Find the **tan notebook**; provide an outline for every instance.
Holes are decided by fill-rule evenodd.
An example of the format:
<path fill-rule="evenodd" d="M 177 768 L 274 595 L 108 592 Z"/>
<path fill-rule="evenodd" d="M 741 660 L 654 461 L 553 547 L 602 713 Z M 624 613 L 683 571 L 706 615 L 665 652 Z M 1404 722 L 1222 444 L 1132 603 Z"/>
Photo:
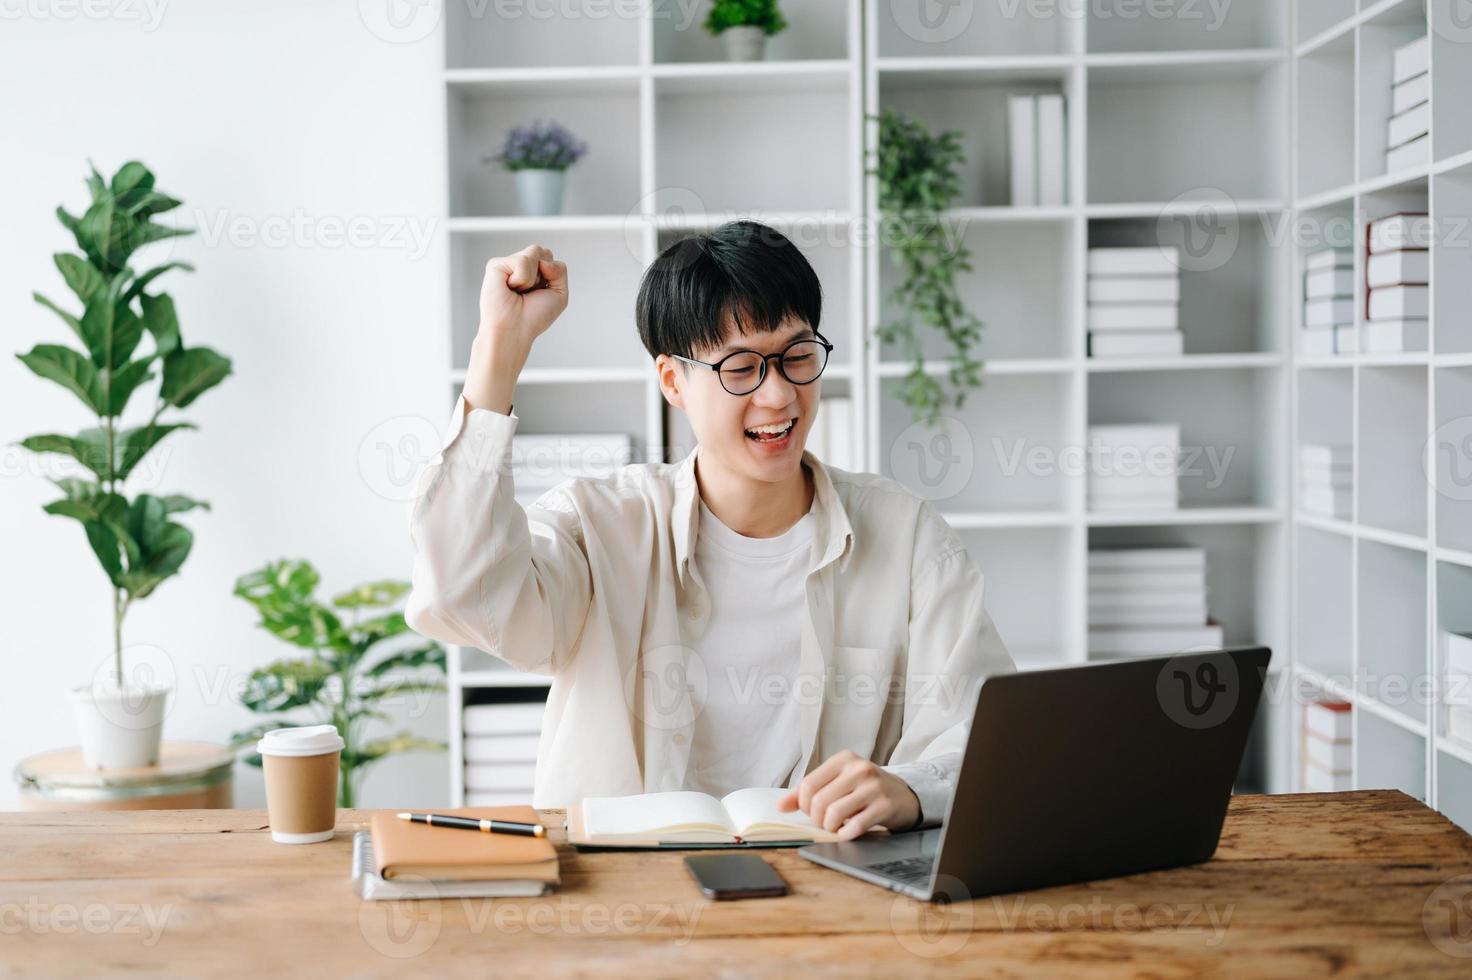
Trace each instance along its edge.
<path fill-rule="evenodd" d="M 615 797 L 588 798 L 568 808 L 567 825 L 569 843 L 591 847 L 686 847 L 694 845 L 747 845 L 751 846 L 836 841 L 839 836 L 814 825 L 803 811 L 780 812 L 775 805 L 788 789 L 759 787 L 737 790 L 719 799 L 703 793 L 682 791 Z"/>
<path fill-rule="evenodd" d="M 393 809 L 374 812 L 370 820 L 372 849 L 379 874 L 388 881 L 405 874 L 433 880 L 531 880 L 556 883 L 560 880 L 556 851 L 549 839 L 430 826 L 398 820 Z M 480 819 L 494 819 L 532 823 L 539 822 L 536 812 L 529 805 L 448 809 L 434 812 Z"/>

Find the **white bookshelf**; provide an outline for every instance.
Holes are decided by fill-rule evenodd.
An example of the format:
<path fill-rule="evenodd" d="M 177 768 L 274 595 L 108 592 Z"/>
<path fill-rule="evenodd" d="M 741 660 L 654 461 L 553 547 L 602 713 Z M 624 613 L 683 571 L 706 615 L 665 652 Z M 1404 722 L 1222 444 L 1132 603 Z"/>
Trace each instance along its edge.
<path fill-rule="evenodd" d="M 1379 173 L 1360 116 L 1370 109 L 1361 60 L 1384 59 L 1420 2 L 1237 0 L 1214 30 L 1204 20 L 1044 16 L 977 3 L 965 29 L 941 38 L 897 21 L 905 7 L 874 0 L 784 0 L 790 26 L 759 64 L 728 64 L 695 17 L 683 33 L 655 7 L 633 22 L 447 20 L 445 73 L 453 350 L 447 397 L 459 389 L 474 320 L 475 288 L 486 257 L 538 241 L 567 256 L 574 276 L 572 305 L 540 345 L 515 397 L 524 431 L 622 431 L 636 434 L 649 460 L 683 456 L 689 437 L 669 419 L 633 327 L 632 303 L 642 269 L 677 236 L 747 214 L 786 230 L 810 258 L 824 283 L 824 333 L 838 344 L 823 390 L 854 397 L 864 468 L 894 474 L 910 434 L 909 412 L 892 393 L 909 366 L 871 338 L 894 280 L 887 255 L 853 231 L 877 215 L 877 181 L 862 173 L 878 129 L 863 118 L 890 105 L 963 135 L 969 166 L 951 219 L 976 257 L 961 294 L 984 323 L 985 384 L 956 415 L 970 441 L 970 479 L 937 503 L 988 573 L 989 607 L 1023 667 L 1086 662 L 1086 553 L 1091 546 L 1190 544 L 1207 548 L 1209 603 L 1231 642 L 1270 645 L 1278 677 L 1262 716 L 1261 786 L 1288 791 L 1296 782 L 1296 707 L 1284 681 L 1291 676 L 1351 686 L 1362 630 L 1388 632 L 1376 616 L 1408 626 L 1428 668 L 1437 617 L 1472 605 L 1472 505 L 1414 489 L 1397 431 L 1416 422 L 1417 451 L 1434 425 L 1472 413 L 1472 327 L 1466 317 L 1439 316 L 1434 354 L 1312 361 L 1294 346 L 1302 251 L 1284 229 L 1297 217 L 1343 217 L 1350 230 L 1420 193 L 1436 205 L 1472 212 L 1472 123 L 1454 97 L 1435 99 L 1436 162 L 1412 179 Z M 1206 222 L 1235 243 L 1225 258 L 1210 253 L 1181 272 L 1185 357 L 1094 361 L 1085 356 L 1085 253 L 1094 244 L 1186 244 Z M 1008 472 L 1001 457 L 1016 440 L 1057 454 L 1082 445 L 1091 423 L 1179 421 L 1183 444 L 1236 453 L 1221 483 L 1187 477 L 1180 510 L 1150 514 L 1089 513 L 1082 472 Z M 1437 718 L 1399 717 L 1378 705 L 1360 713 L 1361 785 L 1403 785 L 1472 816 L 1472 753 L 1437 742 Z M 1060 91 L 1068 98 L 1069 204 L 1051 208 L 1013 207 L 1007 177 L 1005 96 Z M 517 217 L 509 180 L 479 163 L 513 123 L 555 117 L 593 145 L 571 174 L 564 217 Z M 1330 431 L 1358 440 L 1379 456 L 1365 514 L 1337 523 L 1295 515 L 1291 450 Z M 461 706 L 538 696 L 545 681 L 513 674 L 473 650 L 451 655 L 454 795 L 461 800 Z M 1374 610 L 1356 601 L 1367 559 L 1400 551 L 1421 560 L 1421 586 Z M 1472 309 L 1472 250 L 1434 255 L 1438 309 Z M 1472 85 L 1472 56 L 1439 39 L 1432 56 L 1438 93 Z M 1370 574 L 1397 581 L 1409 562 L 1391 559 Z M 931 369 L 944 372 L 943 349 L 933 347 Z M 1416 597 L 1426 614 L 1411 630 Z M 1420 768 L 1407 765 L 1416 738 Z"/>
<path fill-rule="evenodd" d="M 1294 443 L 1341 443 L 1355 448 L 1351 514 L 1340 519 L 1292 513 L 1292 669 L 1299 684 L 1353 703 L 1353 785 L 1362 788 L 1394 787 L 1426 801 L 1464 827 L 1472 828 L 1472 750 L 1444 738 L 1444 713 L 1437 707 L 1440 629 L 1472 627 L 1472 510 L 1464 468 L 1472 458 L 1456 437 L 1457 420 L 1472 417 L 1472 370 L 1465 354 L 1472 345 L 1472 240 L 1456 229 L 1472 211 L 1472 121 L 1457 105 L 1472 80 L 1472 35 L 1449 19 L 1445 4 L 1412 1 L 1298 0 L 1293 45 L 1293 215 L 1315 238 L 1294 238 L 1293 305 L 1300 303 L 1303 257 L 1320 244 L 1319 231 L 1356 252 L 1357 330 L 1364 327 L 1363 244 L 1366 222 L 1401 210 L 1428 211 L 1437 225 L 1432 278 L 1433 310 L 1428 352 L 1293 358 L 1290 430 Z M 1385 173 L 1385 121 L 1390 113 L 1390 57 L 1396 47 L 1427 33 L 1432 37 L 1432 163 L 1398 173 Z M 1422 468 L 1428 446 L 1442 465 Z M 1290 727 L 1293 758 L 1298 752 L 1296 723 Z"/>

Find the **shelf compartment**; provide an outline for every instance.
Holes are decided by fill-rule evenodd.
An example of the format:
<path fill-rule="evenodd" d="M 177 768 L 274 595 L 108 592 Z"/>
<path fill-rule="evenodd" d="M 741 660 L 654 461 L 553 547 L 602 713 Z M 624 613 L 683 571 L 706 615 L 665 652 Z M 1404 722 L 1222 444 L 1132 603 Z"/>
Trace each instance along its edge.
<path fill-rule="evenodd" d="M 1352 659 L 1351 617 L 1352 601 L 1353 541 L 1348 537 L 1300 524 L 1295 531 L 1297 536 L 1295 644 L 1298 660 L 1318 673 L 1342 683 L 1348 683 L 1351 677 Z"/>
<path fill-rule="evenodd" d="M 1176 3 L 1155 6 L 1100 3 L 1088 4 L 1087 37 L 1090 52 L 1127 52 L 1188 51 L 1283 46 L 1287 41 L 1289 7 L 1281 0 L 1237 0 L 1229 4 L 1198 4 Z"/>
<path fill-rule="evenodd" d="M 735 84 L 696 85 L 686 78 L 657 78 L 654 83 L 655 171 L 654 210 L 709 213 L 759 211 L 856 212 L 854 182 L 833 175 L 849 175 L 860 152 L 856 144 L 858 108 L 849 97 L 847 77 L 816 75 L 808 81 L 824 83 L 797 86 L 778 76 L 774 84 L 758 86 Z"/>
<path fill-rule="evenodd" d="M 1090 69 L 1088 104 L 1088 201 L 1102 204 L 1147 201 L 1169 201 L 1184 195 L 1208 193 L 1233 199 L 1279 199 L 1286 195 L 1282 166 L 1287 136 L 1286 63 L 1249 63 L 1250 71 L 1202 71 L 1188 65 L 1114 70 Z"/>
<path fill-rule="evenodd" d="M 1466 109 L 1466 94 L 1472 90 L 1472 60 L 1465 55 L 1472 40 L 1472 23 L 1468 22 L 1464 7 L 1459 12 L 1455 4 L 1432 1 L 1429 5 L 1431 21 L 1432 51 L 1432 110 L 1433 114 L 1432 131 L 1434 158 L 1440 162 L 1472 151 L 1472 119 Z M 1447 211 L 1448 214 L 1468 212 Z"/>
<path fill-rule="evenodd" d="M 852 273 L 854 260 L 850 229 L 802 222 L 792 224 L 767 218 L 758 218 L 784 236 L 807 258 L 820 282 L 823 304 L 818 330 L 834 345 L 828 372 L 855 361 L 853 321 L 856 315 L 853 305 Z M 700 234 L 689 230 L 662 230 L 657 238 L 660 252 L 676 242 Z M 651 359 L 645 353 L 646 363 Z"/>
<path fill-rule="evenodd" d="M 1330 31 L 1352 29 L 1352 21 L 1356 15 L 1356 0 L 1293 0 L 1297 7 L 1296 43 L 1300 45 L 1307 43 Z"/>
<path fill-rule="evenodd" d="M 941 15 L 939 21 L 921 15 L 928 9 L 922 4 L 868 0 L 867 21 L 876 36 L 879 57 L 974 57 L 1063 54 L 1078 51 L 1081 19 L 1063 15 L 1061 8 L 1051 7 L 1034 13 L 1026 2 L 1017 7 L 1001 3 L 953 4 L 939 8 Z"/>
<path fill-rule="evenodd" d="M 1268 222 L 1256 216 L 1233 214 L 1204 203 L 1197 212 L 1175 213 L 1148 219 L 1098 219 L 1088 222 L 1089 247 L 1156 246 L 1180 248 L 1180 323 L 1187 355 L 1281 352 L 1284 348 L 1280 334 L 1284 299 L 1283 251 L 1273 246 Z M 1108 364 L 1102 358 L 1090 364 Z"/>
<path fill-rule="evenodd" d="M 910 118 L 922 120 L 933 134 L 955 129 L 960 135 L 958 144 L 964 160 L 958 171 L 959 193 L 953 204 L 958 208 L 1012 207 L 1008 100 L 1011 95 L 1061 94 L 1065 95 L 1067 140 L 1071 151 L 1074 135 L 1081 130 L 1072 116 L 1079 101 L 1072 85 L 1072 69 L 1065 67 L 1043 67 L 1027 70 L 931 70 L 881 71 L 879 78 L 879 110 L 893 109 Z M 1069 200 L 1077 200 L 1078 188 L 1069 186 Z"/>
<path fill-rule="evenodd" d="M 1287 609 L 1280 557 L 1284 532 L 1280 526 L 1185 525 L 1165 527 L 1093 527 L 1088 530 L 1088 549 L 1115 548 L 1199 547 L 1205 549 L 1207 566 L 1207 603 L 1210 616 L 1222 624 L 1225 644 L 1231 646 L 1262 644 L 1272 648 L 1275 661 L 1286 661 L 1283 624 Z"/>
<path fill-rule="evenodd" d="M 1395 50 L 1427 33 L 1427 20 L 1420 2 L 1402 2 L 1392 6 L 1362 23 L 1358 32 L 1359 166 L 1359 177 L 1362 181 L 1387 175 L 1387 125 L 1392 115 L 1393 58 Z"/>
<path fill-rule="evenodd" d="M 897 395 L 899 381 L 880 381 L 878 458 L 870 461 L 874 469 L 903 483 L 947 512 L 1065 511 L 1067 481 L 1072 478 L 1067 458 L 1070 418 L 1075 410 L 1068 375 L 987 375 L 983 372 L 983 387 L 967 393 L 964 408 L 947 408 L 938 426 L 914 422 L 911 410 Z"/>
<path fill-rule="evenodd" d="M 1426 800 L 1426 739 L 1387 719 L 1372 710 L 1356 710 L 1354 727 L 1355 789 L 1396 789 L 1422 801 Z M 1366 709 L 1369 705 L 1362 699 L 1356 708 Z"/>
<path fill-rule="evenodd" d="M 1442 636 L 1446 632 L 1472 633 L 1472 566 L 1453 563 L 1442 560 L 1435 563 L 1436 611 L 1435 633 L 1433 637 L 1434 669 L 1439 694 L 1435 730 L 1439 739 L 1446 739 L 1448 713 L 1443 697 L 1447 693 L 1446 682 L 1447 650 Z M 1472 766 L 1472 746 L 1451 742 L 1450 747 Z M 1472 784 L 1465 788 L 1472 794 Z M 1464 700 L 1466 692 L 1459 692 Z"/>
<path fill-rule="evenodd" d="M 1465 831 L 1472 833 L 1472 765 L 1467 760 L 1467 756 L 1444 749 L 1438 753 L 1437 768 L 1437 809 Z"/>
<path fill-rule="evenodd" d="M 1359 688 L 1381 705 L 1420 724 L 1426 723 L 1429 685 L 1427 674 L 1427 566 L 1425 554 L 1366 540 L 1359 543 L 1358 609 Z"/>
<path fill-rule="evenodd" d="M 1444 548 L 1466 552 L 1472 551 L 1472 368 L 1443 368 L 1436 371 L 1436 429 L 1427 446 L 1427 453 L 1435 457 L 1426 461 L 1427 469 L 1434 477 L 1437 530 L 1437 543 Z"/>
<path fill-rule="evenodd" d="M 1298 61 L 1297 153 L 1299 160 L 1299 197 L 1306 197 L 1351 184 L 1355 181 L 1354 139 L 1355 133 L 1355 36 L 1352 31 L 1334 39 Z"/>
<path fill-rule="evenodd" d="M 1055 666 L 1073 660 L 1071 626 L 1077 621 L 1065 611 L 1081 608 L 1080 588 L 1072 557 L 1073 529 L 1056 528 L 1006 528 L 963 530 L 958 532 L 986 578 L 986 605 L 1001 638 L 1021 669 Z"/>
<path fill-rule="evenodd" d="M 789 26 L 785 30 L 766 39 L 765 59 L 770 60 L 841 59 L 849 57 L 848 4 L 833 3 L 829 0 L 784 0 L 780 9 Z M 653 34 L 653 56 L 655 63 L 721 62 L 726 58 L 724 40 L 706 30 L 703 24 L 710 5 L 667 0 L 653 0 L 649 8 Z"/>
<path fill-rule="evenodd" d="M 969 221 L 964 216 L 944 221 L 949 241 L 958 240 L 972 252 L 972 271 L 957 273 L 958 292 L 965 307 L 984 322 L 977 355 L 984 359 L 1053 359 L 1071 356 L 1077 351 L 1070 328 L 1078 273 L 1072 243 L 1077 239 L 1071 224 L 1055 222 L 1001 223 Z M 880 323 L 889 323 L 897 313 L 888 299 L 903 277 L 895 265 L 893 251 L 881 249 L 879 264 Z M 922 350 L 927 360 L 946 357 L 948 347 L 937 331 L 926 329 L 922 337 Z M 900 362 L 908 353 L 889 344 L 881 345 L 881 358 Z"/>
<path fill-rule="evenodd" d="M 1359 476 L 1356 488 L 1357 520 L 1364 525 L 1423 538 L 1427 535 L 1427 486 L 1422 464 L 1427 416 L 1427 369 L 1419 366 L 1379 366 L 1361 368 L 1360 379 L 1356 471 Z"/>
<path fill-rule="evenodd" d="M 1088 425 L 1167 423 L 1180 423 L 1182 451 L 1179 499 L 1181 508 L 1254 506 L 1280 508 L 1279 471 L 1276 467 L 1284 408 L 1278 372 L 1247 369 L 1204 372 L 1121 372 L 1090 375 L 1088 385 Z"/>
<path fill-rule="evenodd" d="M 517 253 L 532 242 L 543 245 L 568 264 L 571 287 L 568 306 L 555 324 L 534 343 L 527 368 L 647 368 L 651 360 L 639 339 L 634 319 L 634 306 L 644 262 L 634 250 L 639 246 L 639 235 L 602 231 L 553 231 L 530 238 L 524 233 L 468 234 L 451 237 L 452 331 L 454 368 L 466 367 L 479 322 L 479 292 L 489 258 Z"/>
<path fill-rule="evenodd" d="M 585 79 L 574 77 L 549 81 L 481 82 L 449 85 L 447 97 L 448 131 L 449 209 L 450 217 L 520 217 L 514 174 L 495 161 L 483 162 L 486 157 L 501 153 L 508 132 L 515 126 L 529 124 L 538 119 L 556 120 L 589 145 L 589 152 L 566 172 L 564 210 L 569 216 L 624 215 L 638 211 L 640 179 L 638 141 L 628 137 L 639 130 L 638 78 Z"/>
<path fill-rule="evenodd" d="M 647 383 L 604 382 L 600 383 L 577 382 L 567 384 L 555 383 L 519 386 L 514 394 L 514 410 L 518 419 L 517 434 L 563 434 L 572 433 L 633 434 L 635 442 L 634 462 L 659 462 L 657 448 L 645 445 Z M 452 399 L 460 394 L 460 385 L 451 390 Z"/>
<path fill-rule="evenodd" d="M 1467 226 L 1465 217 L 1472 214 L 1472 168 L 1464 168 L 1433 177 L 1436 219 L 1432 245 L 1432 289 L 1434 349 L 1439 354 L 1464 354 L 1472 351 L 1472 257 L 1472 231 Z"/>
<path fill-rule="evenodd" d="M 488 66 L 522 67 L 561 65 L 572 67 L 624 65 L 637 67 L 643 12 L 627 5 L 604 6 L 605 17 L 589 15 L 580 17 L 533 15 L 530 4 L 520 6 L 515 14 L 483 3 L 445 3 L 445 65 L 452 69 Z"/>

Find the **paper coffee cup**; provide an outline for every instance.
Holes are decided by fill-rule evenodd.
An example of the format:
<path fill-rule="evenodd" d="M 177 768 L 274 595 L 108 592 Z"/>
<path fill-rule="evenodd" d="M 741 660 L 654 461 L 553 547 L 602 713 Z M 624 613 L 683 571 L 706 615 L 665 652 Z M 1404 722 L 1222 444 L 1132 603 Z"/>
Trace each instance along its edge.
<path fill-rule="evenodd" d="M 306 844 L 330 840 L 334 834 L 341 754 L 344 742 L 332 724 L 280 729 L 269 732 L 257 742 L 257 751 L 261 755 L 265 780 L 269 821 L 274 842 L 286 844 Z"/>

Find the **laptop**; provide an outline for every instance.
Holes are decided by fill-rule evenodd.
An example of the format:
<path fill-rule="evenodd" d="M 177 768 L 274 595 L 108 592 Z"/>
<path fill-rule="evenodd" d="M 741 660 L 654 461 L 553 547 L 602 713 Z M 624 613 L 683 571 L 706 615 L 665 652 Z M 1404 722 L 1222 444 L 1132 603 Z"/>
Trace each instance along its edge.
<path fill-rule="evenodd" d="M 921 900 L 956 901 L 1206 862 L 1216 850 L 1229 799 L 1261 696 L 1271 651 L 1258 647 L 1101 663 L 989 677 L 982 683 L 956 784 L 942 827 L 849 842 L 811 845 L 798 850 L 806 859 Z"/>

